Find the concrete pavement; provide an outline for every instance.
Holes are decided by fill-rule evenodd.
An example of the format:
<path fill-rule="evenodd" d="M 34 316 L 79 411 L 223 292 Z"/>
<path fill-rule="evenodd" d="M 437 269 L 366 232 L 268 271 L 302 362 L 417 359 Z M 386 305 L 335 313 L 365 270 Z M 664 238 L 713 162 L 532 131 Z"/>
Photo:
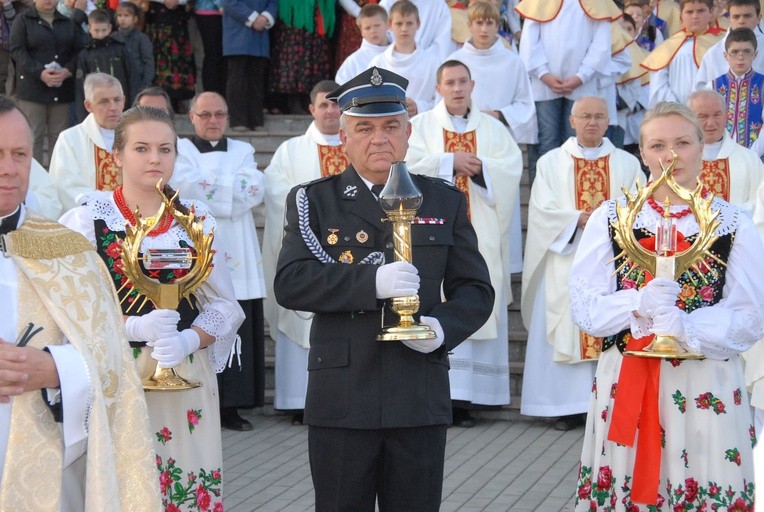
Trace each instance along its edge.
<path fill-rule="evenodd" d="M 441 512 L 491 512 L 524 511 L 552 512 L 572 510 L 580 452 L 584 433 L 582 428 L 567 432 L 555 431 L 549 422 L 525 418 L 516 413 L 504 411 L 500 413 L 478 413 L 480 420 L 473 429 L 449 428 Z M 291 426 L 291 416 L 276 414 L 269 408 L 242 413 L 255 425 L 252 432 L 237 432 L 223 430 L 225 492 L 225 509 L 230 512 L 313 512 L 313 491 L 307 455 L 307 426 Z"/>

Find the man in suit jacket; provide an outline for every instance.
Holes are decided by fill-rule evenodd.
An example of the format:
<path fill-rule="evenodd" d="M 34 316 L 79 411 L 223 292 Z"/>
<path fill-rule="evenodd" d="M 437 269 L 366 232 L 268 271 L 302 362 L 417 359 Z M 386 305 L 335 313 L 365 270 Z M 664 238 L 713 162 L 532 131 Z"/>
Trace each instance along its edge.
<path fill-rule="evenodd" d="M 485 263 L 478 250 L 476 235 L 468 219 L 465 196 L 447 182 L 421 176 L 411 176 L 424 197 L 411 231 L 413 263 L 393 262 L 392 224 L 381 221 L 385 215 L 376 198 L 387 179 L 391 164 L 404 158 L 411 129 L 405 108 L 406 79 L 384 69 L 370 68 L 326 97 L 338 102 L 342 111 L 340 135 L 351 165 L 345 172 L 294 188 L 287 199 L 286 227 L 274 285 L 276 299 L 284 308 L 315 312 L 310 339 L 309 378 L 304 420 L 309 426 L 309 455 L 318 511 L 373 512 L 378 499 L 380 511 L 438 511 L 441 499 L 446 430 L 451 420 L 447 353 L 478 329 L 491 315 L 494 295 Z M 419 319 L 437 334 L 436 339 L 381 343 L 374 340 L 383 323 L 390 326 L 398 319 L 386 299 L 419 294 Z"/>

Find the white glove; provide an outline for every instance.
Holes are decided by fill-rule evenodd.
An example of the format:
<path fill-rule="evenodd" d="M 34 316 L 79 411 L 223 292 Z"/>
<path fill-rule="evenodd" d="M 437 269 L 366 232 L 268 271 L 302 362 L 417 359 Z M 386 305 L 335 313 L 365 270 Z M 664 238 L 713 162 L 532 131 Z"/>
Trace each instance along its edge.
<path fill-rule="evenodd" d="M 677 282 L 664 278 L 655 278 L 638 291 L 633 303 L 633 311 L 635 311 L 642 317 L 650 317 L 654 316 L 654 312 L 657 308 L 665 306 L 674 306 L 681 290 L 680 286 Z"/>
<path fill-rule="evenodd" d="M 125 325 L 128 341 L 143 341 L 150 342 L 170 335 L 177 332 L 177 325 L 180 320 L 180 316 L 178 312 L 174 310 L 164 309 L 157 309 L 147 314 L 140 316 L 128 316 L 125 321 Z"/>
<path fill-rule="evenodd" d="M 427 325 L 436 333 L 436 339 L 420 340 L 402 340 L 402 343 L 408 347 L 416 351 L 427 354 L 432 352 L 440 347 L 444 341 L 444 333 L 439 321 L 433 317 L 421 316 L 420 319 L 421 323 Z"/>
<path fill-rule="evenodd" d="M 686 342 L 686 334 L 684 324 L 684 318 L 687 314 L 674 305 L 670 306 L 664 306 L 656 308 L 653 317 L 653 324 L 650 330 L 653 334 L 671 336 L 684 343 Z"/>
<path fill-rule="evenodd" d="M 192 329 L 185 329 L 167 337 L 159 339 L 148 344 L 154 348 L 150 356 L 157 361 L 157 366 L 161 368 L 169 368 L 177 366 L 182 362 L 184 358 L 193 353 L 200 347 L 200 336 Z"/>
<path fill-rule="evenodd" d="M 417 268 L 412 264 L 405 262 L 395 262 L 388 264 L 382 265 L 377 269 L 376 276 L 376 297 L 379 299 L 385 299 L 399 297 L 405 297 L 417 294 L 419 287 L 420 280 Z"/>

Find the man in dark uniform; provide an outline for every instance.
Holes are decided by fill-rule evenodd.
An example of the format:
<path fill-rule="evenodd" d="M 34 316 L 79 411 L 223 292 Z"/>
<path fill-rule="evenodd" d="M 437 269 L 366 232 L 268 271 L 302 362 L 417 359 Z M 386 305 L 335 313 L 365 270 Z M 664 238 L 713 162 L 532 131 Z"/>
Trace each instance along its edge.
<path fill-rule="evenodd" d="M 315 313 L 310 337 L 309 378 L 304 420 L 309 426 L 309 455 L 318 511 L 374 512 L 376 499 L 381 512 L 436 512 L 440 507 L 447 425 L 451 422 L 447 353 L 483 325 L 491 313 L 494 297 L 486 265 L 478 250 L 476 235 L 467 217 L 465 196 L 444 181 L 413 175 L 412 179 L 424 197 L 412 227 L 413 264 L 393 261 L 392 223 L 381 221 L 385 215 L 376 198 L 388 177 L 391 164 L 404 158 L 411 129 L 405 108 L 406 79 L 386 70 L 372 67 L 326 97 L 338 102 L 342 112 L 340 136 L 351 164 L 343 173 L 294 188 L 287 199 L 286 227 L 274 285 L 276 300 L 285 308 Z M 383 321 L 388 325 L 398 321 L 385 299 L 420 294 L 420 321 L 437 333 L 436 339 L 398 342 L 375 342 Z"/>

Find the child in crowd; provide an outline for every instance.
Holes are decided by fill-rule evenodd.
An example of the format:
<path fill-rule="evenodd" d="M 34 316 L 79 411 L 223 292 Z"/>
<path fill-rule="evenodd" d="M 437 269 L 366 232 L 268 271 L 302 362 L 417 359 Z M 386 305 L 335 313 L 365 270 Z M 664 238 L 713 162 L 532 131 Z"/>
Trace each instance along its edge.
<path fill-rule="evenodd" d="M 111 13 L 103 9 L 97 9 L 88 14 L 88 31 L 90 35 L 90 40 L 83 50 L 79 53 L 76 70 L 75 99 L 75 110 L 78 123 L 83 121 L 88 114 L 84 106 L 84 80 L 88 74 L 98 72 L 106 73 L 115 77 L 120 81 L 126 98 L 125 104 L 129 105 L 132 100 L 132 84 L 137 74 L 134 70 L 131 56 L 126 46 L 123 42 L 111 37 L 112 27 Z"/>
<path fill-rule="evenodd" d="M 623 12 L 631 17 L 636 27 L 636 42 L 639 46 L 648 51 L 652 51 L 655 47 L 664 41 L 663 35 L 657 25 L 657 18 L 653 18 L 654 22 L 651 25 L 645 17 L 650 15 L 649 0 L 626 0 Z"/>
<path fill-rule="evenodd" d="M 406 78 L 409 82 L 406 92 L 406 98 L 408 113 L 412 117 L 418 113 L 429 110 L 434 106 L 435 96 L 436 71 L 440 61 L 439 55 L 433 47 L 418 47 L 415 41 L 417 31 L 420 27 L 420 20 L 417 7 L 408 0 L 399 0 L 390 7 L 389 27 L 394 37 L 394 43 L 370 61 L 369 67 L 375 66 L 389 70 Z"/>
<path fill-rule="evenodd" d="M 618 124 L 624 131 L 624 149 L 639 159 L 639 128 L 649 102 L 649 76 L 646 70 L 639 65 L 647 56 L 648 52 L 640 45 L 630 44 L 623 50 L 628 53 L 632 64 L 630 69 L 616 80 L 617 100 L 616 104 Z M 638 24 L 632 17 L 625 13 L 618 22 L 631 37 L 638 39 L 639 35 Z"/>
<path fill-rule="evenodd" d="M 699 65 L 708 49 L 722 37 L 719 30 L 711 27 L 713 0 L 681 0 L 681 15 L 682 29 L 667 39 L 660 45 L 642 62 L 642 66 L 651 71 L 650 88 L 650 105 L 653 106 L 661 101 L 685 102 L 693 90 L 698 73 Z"/>
<path fill-rule="evenodd" d="M 117 8 L 116 13 L 116 19 L 118 27 L 117 37 L 124 42 L 130 54 L 133 67 L 136 71 L 135 79 L 130 82 L 134 86 L 130 94 L 133 99 L 142 90 L 152 85 L 154 78 L 154 65 L 153 46 L 148 36 L 139 30 L 141 11 L 136 4 L 129 2 L 121 2 Z"/>
<path fill-rule="evenodd" d="M 760 157 L 764 152 L 764 141 L 758 139 L 762 125 L 762 103 L 761 96 L 764 89 L 764 76 L 754 70 L 752 66 L 757 53 L 757 39 L 753 31 L 747 28 L 739 28 L 731 30 L 725 42 L 725 55 L 729 68 L 727 73 L 713 80 L 713 89 L 720 93 L 725 99 L 727 107 L 727 117 L 726 130 L 734 140 L 741 145 L 753 149 Z"/>
<path fill-rule="evenodd" d="M 752 30 L 756 37 L 758 47 L 762 47 L 764 43 L 764 35 L 759 26 L 761 11 L 760 0 L 729 0 L 729 9 L 730 30 L 745 28 Z M 727 34 L 723 39 L 712 46 L 704 55 L 695 81 L 695 90 L 711 89 L 713 80 L 728 72 L 729 66 L 725 54 L 725 45 Z M 764 54 L 758 53 L 754 58 L 752 66 L 754 70 L 760 73 L 764 73 Z"/>
<path fill-rule="evenodd" d="M 335 81 L 341 85 L 368 68 L 371 60 L 386 49 L 390 42 L 387 35 L 388 16 L 384 8 L 375 4 L 367 4 L 361 10 L 356 20 L 362 36 L 361 47 L 346 58 L 337 71 Z"/>

